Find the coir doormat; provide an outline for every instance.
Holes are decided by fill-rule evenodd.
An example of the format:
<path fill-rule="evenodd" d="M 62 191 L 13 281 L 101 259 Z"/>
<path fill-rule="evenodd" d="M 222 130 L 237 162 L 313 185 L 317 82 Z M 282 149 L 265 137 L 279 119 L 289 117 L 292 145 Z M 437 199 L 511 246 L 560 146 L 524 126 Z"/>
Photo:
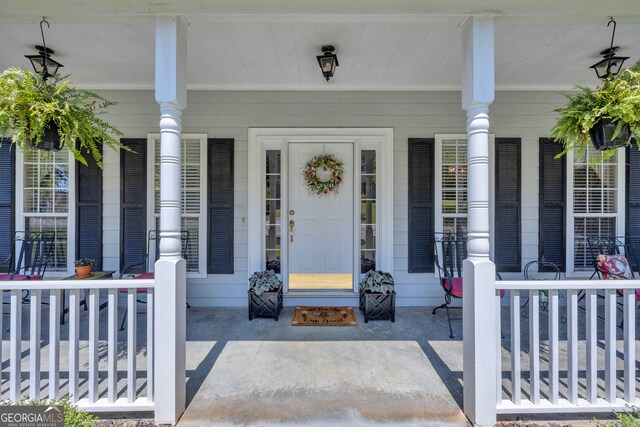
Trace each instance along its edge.
<path fill-rule="evenodd" d="M 353 326 L 357 325 L 355 314 L 352 307 L 324 307 L 302 306 L 295 307 L 292 323 L 293 326 Z"/>

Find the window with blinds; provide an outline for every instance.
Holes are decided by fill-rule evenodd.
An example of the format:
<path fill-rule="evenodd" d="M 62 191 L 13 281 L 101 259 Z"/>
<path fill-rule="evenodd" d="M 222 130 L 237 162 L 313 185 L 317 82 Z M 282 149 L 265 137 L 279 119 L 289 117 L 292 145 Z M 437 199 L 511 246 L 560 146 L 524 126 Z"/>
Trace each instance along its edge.
<path fill-rule="evenodd" d="M 588 246 L 588 238 L 608 237 L 617 235 L 618 207 L 618 184 L 617 180 L 618 166 L 618 154 L 597 163 L 592 162 L 602 154 L 589 146 L 581 156 L 575 156 L 573 163 L 573 189 L 574 253 L 574 270 L 589 270 L 593 268 Z"/>
<path fill-rule="evenodd" d="M 40 232 L 55 233 L 55 243 L 52 256 L 46 271 L 67 271 L 68 259 L 68 229 L 70 194 L 70 164 L 69 151 L 65 149 L 60 151 L 53 151 L 31 150 L 24 153 L 23 173 L 23 200 L 22 211 L 24 218 L 25 232 Z"/>
<path fill-rule="evenodd" d="M 467 139 L 443 139 L 441 143 L 442 158 L 441 167 L 442 203 L 442 230 L 445 232 L 462 233 L 467 234 Z"/>
<path fill-rule="evenodd" d="M 181 229 L 189 232 L 189 240 L 186 252 L 187 272 L 206 274 L 205 258 L 200 254 L 200 249 L 205 246 L 201 243 L 201 236 L 206 235 L 206 210 L 202 176 L 206 176 L 205 164 L 206 154 L 206 136 L 197 138 L 187 137 L 182 139 L 181 148 Z M 154 177 L 153 181 L 154 191 L 154 205 L 155 229 L 159 231 L 160 197 L 160 142 L 157 137 L 154 141 Z"/>

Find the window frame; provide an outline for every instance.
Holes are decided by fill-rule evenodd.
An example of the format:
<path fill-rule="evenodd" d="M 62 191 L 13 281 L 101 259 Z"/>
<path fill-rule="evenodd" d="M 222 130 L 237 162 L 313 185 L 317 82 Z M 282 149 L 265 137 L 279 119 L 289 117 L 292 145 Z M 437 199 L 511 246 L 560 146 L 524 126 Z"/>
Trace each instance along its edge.
<path fill-rule="evenodd" d="M 574 181 L 575 155 L 572 149 L 566 155 L 566 186 L 567 190 L 566 197 L 566 224 L 565 228 L 566 238 L 566 277 L 588 277 L 594 272 L 590 269 L 578 270 L 575 269 L 575 227 L 574 198 L 575 194 Z M 616 218 L 616 236 L 625 236 L 626 214 L 626 153 L 624 148 L 616 150 L 616 187 L 617 195 L 616 206 L 617 214 L 585 214 L 581 213 L 579 217 L 587 217 L 591 215 L 595 218 L 611 217 Z"/>
<path fill-rule="evenodd" d="M 200 133 L 183 133 L 181 136 L 181 148 L 184 141 L 190 139 L 200 140 L 200 184 L 199 195 L 200 211 L 198 215 L 198 272 L 187 272 L 187 278 L 205 278 L 208 276 L 207 269 L 207 239 L 208 227 L 207 214 L 208 210 L 207 201 L 207 186 L 208 182 L 207 169 L 207 145 L 208 135 Z M 147 134 L 147 233 L 155 228 L 156 221 L 155 206 L 155 157 L 156 141 L 160 142 L 160 134 Z M 153 268 L 152 264 L 149 268 Z"/>
<path fill-rule="evenodd" d="M 435 219 L 434 224 L 434 229 L 435 233 L 442 233 L 444 228 L 443 224 L 444 216 L 442 210 L 442 195 L 443 191 L 442 186 L 442 171 L 443 161 L 442 157 L 443 153 L 442 147 L 443 141 L 452 139 L 468 141 L 468 134 L 435 134 L 434 159 L 434 215 Z M 489 138 L 488 156 L 489 160 L 489 221 L 490 257 L 493 261 L 495 248 L 494 242 L 495 202 L 495 135 L 490 133 Z M 467 182 L 467 194 L 469 187 L 469 182 Z M 468 208 L 467 213 L 464 217 L 468 219 Z M 438 275 L 436 268 L 435 275 Z M 467 162 L 468 160 L 468 150 L 467 152 Z"/>
<path fill-rule="evenodd" d="M 69 160 L 68 163 L 68 174 L 69 179 L 68 186 L 68 210 L 66 214 L 67 222 L 67 249 L 66 270 L 55 271 L 50 267 L 47 268 L 46 275 L 49 278 L 63 278 L 72 274 L 76 270 L 74 265 L 76 249 L 76 231 L 75 222 L 77 217 L 76 212 L 76 161 L 74 156 L 68 151 Z M 26 213 L 24 209 L 24 196 L 25 182 L 24 169 L 25 155 L 21 150 L 16 150 L 16 161 L 15 210 L 16 214 L 15 231 L 25 231 L 27 217 L 42 217 L 44 215 L 39 214 Z M 45 215 L 47 217 L 64 217 L 64 214 L 57 213 Z"/>

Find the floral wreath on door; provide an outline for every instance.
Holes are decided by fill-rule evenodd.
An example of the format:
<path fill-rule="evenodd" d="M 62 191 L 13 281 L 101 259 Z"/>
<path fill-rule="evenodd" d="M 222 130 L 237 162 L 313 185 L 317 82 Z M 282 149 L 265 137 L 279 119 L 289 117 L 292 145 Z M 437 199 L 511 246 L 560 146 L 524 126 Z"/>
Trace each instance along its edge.
<path fill-rule="evenodd" d="M 306 165 L 303 171 L 305 182 L 310 192 L 314 193 L 321 196 L 329 194 L 331 192 L 338 192 L 339 185 L 342 183 L 344 171 L 343 162 L 337 160 L 335 156 L 331 154 L 325 154 L 314 156 Z"/>

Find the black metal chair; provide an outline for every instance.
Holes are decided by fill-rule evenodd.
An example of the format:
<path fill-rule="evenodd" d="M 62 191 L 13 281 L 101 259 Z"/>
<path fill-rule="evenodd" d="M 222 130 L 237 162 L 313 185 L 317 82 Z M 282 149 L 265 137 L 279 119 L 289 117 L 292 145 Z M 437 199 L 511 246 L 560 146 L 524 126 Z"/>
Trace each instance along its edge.
<path fill-rule="evenodd" d="M 441 305 L 433 309 L 432 314 L 435 315 L 439 309 L 445 308 L 450 332 L 449 338 L 454 338 L 449 309 L 460 309 L 463 307 L 451 307 L 450 305 L 454 299 L 462 299 L 463 295 L 463 287 L 462 270 L 464 258 L 467 258 L 467 240 L 466 235 L 448 232 L 435 233 L 434 244 L 435 251 L 434 255 L 436 267 L 438 271 L 440 284 L 444 291 L 444 298 L 445 302 Z M 500 275 L 496 272 L 496 280 L 502 280 Z M 500 290 L 500 296 L 504 297 L 504 291 Z"/>
<path fill-rule="evenodd" d="M 55 233 L 34 233 L 19 231 L 15 233 L 10 255 L 1 265 L 6 272 L 0 274 L 0 280 L 7 281 L 42 280 L 46 272 L 47 266 L 51 259 L 55 242 Z M 23 293 L 23 300 L 27 300 L 29 293 L 26 289 Z"/>
<path fill-rule="evenodd" d="M 560 280 L 561 274 L 560 268 L 554 263 L 546 260 L 543 255 L 541 259 L 528 262 L 525 266 L 524 271 L 524 280 Z M 539 306 L 542 311 L 547 312 L 548 310 L 548 295 L 547 291 L 540 291 L 540 299 Z M 529 314 L 527 307 L 529 303 L 529 297 L 527 296 L 526 300 L 521 306 L 521 313 L 523 317 L 528 318 Z M 566 323 L 566 316 L 560 316 L 560 323 Z"/>
<path fill-rule="evenodd" d="M 124 267 L 121 272 L 119 278 L 122 279 L 126 276 L 135 279 L 154 279 L 154 272 L 151 272 L 150 255 L 155 253 L 154 262 L 159 258 L 159 235 L 154 229 L 148 232 L 147 247 L 147 251 L 143 260 L 137 263 Z M 181 250 L 182 256 L 186 261 L 188 257 L 189 231 L 181 231 Z M 124 330 L 124 325 L 127 318 L 127 310 L 125 307 L 125 312 L 119 330 Z M 147 288 L 138 288 L 137 292 L 147 292 Z M 128 288 L 121 288 L 120 293 L 128 293 Z M 146 304 L 146 301 L 138 299 L 137 302 Z M 134 273 L 135 270 L 144 271 L 141 273 Z M 190 306 L 187 301 L 187 308 L 190 308 Z"/>

